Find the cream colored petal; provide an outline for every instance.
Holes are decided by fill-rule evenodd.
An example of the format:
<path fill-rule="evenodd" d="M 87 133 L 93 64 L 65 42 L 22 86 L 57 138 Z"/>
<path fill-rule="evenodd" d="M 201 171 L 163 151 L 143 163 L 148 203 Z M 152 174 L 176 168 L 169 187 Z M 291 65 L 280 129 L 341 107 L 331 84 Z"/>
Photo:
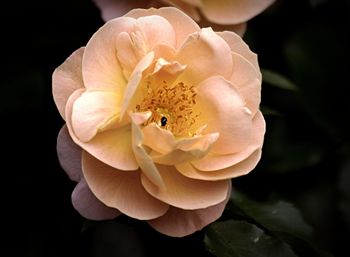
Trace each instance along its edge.
<path fill-rule="evenodd" d="M 113 219 L 121 214 L 117 209 L 108 207 L 96 198 L 96 196 L 92 193 L 83 177 L 80 182 L 77 184 L 72 193 L 72 204 L 75 209 L 84 217 L 91 220 L 104 220 Z"/>
<path fill-rule="evenodd" d="M 158 170 L 153 161 L 146 151 L 142 144 L 144 139 L 143 134 L 139 125 L 146 121 L 150 116 L 152 112 L 147 112 L 143 114 L 141 113 L 135 113 L 130 115 L 132 120 L 132 148 L 136 159 L 144 175 L 158 188 L 164 188 L 164 182 Z"/>
<path fill-rule="evenodd" d="M 59 112 L 64 120 L 65 118 L 65 107 L 69 97 L 74 91 L 80 88 L 83 88 L 84 86 L 82 78 L 82 58 L 84 51 L 84 46 L 74 52 L 71 56 L 66 59 L 63 64 L 56 68 L 52 76 L 52 92 L 54 100 Z"/>
<path fill-rule="evenodd" d="M 260 148 L 252 153 L 249 157 L 238 163 L 230 167 L 224 169 L 207 172 L 198 170 L 194 166 L 189 163 L 180 164 L 175 167 L 180 173 L 189 178 L 207 181 L 218 181 L 225 180 L 233 178 L 244 175 L 248 173 L 255 168 L 261 157 L 262 152 Z"/>
<path fill-rule="evenodd" d="M 126 90 L 124 94 L 124 98 L 123 98 L 120 112 L 121 118 L 124 115 L 130 103 L 130 101 L 134 95 L 139 85 L 142 78 L 143 72 L 151 65 L 154 58 L 154 54 L 153 52 L 149 52 L 148 54 L 144 56 L 140 62 L 138 63 L 130 77 L 129 81 L 127 85 Z"/>
<path fill-rule="evenodd" d="M 257 73 L 256 70 L 252 64 L 246 60 L 243 56 L 233 52 L 232 54 L 233 62 L 233 71 L 230 80 L 232 83 L 243 97 L 245 101 L 246 105 L 252 113 L 252 115 L 255 115 L 259 108 L 261 97 L 261 86 L 260 73 Z"/>
<path fill-rule="evenodd" d="M 220 155 L 209 154 L 203 158 L 192 162 L 193 166 L 197 169 L 203 171 L 214 171 L 224 169 L 236 164 L 242 161 L 250 156 L 255 151 L 262 147 L 264 139 L 265 129 L 265 122 L 263 117 L 260 111 L 258 111 L 253 120 L 252 129 L 252 133 L 251 140 L 246 148 L 243 150 L 234 154 Z"/>
<path fill-rule="evenodd" d="M 151 123 L 143 128 L 142 132 L 144 136 L 143 143 L 145 146 L 149 147 L 158 152 L 163 154 L 168 153 L 174 149 L 175 147 L 176 141 L 173 135 L 170 131 L 161 128 L 157 125 L 155 123 Z"/>
<path fill-rule="evenodd" d="M 116 40 L 117 50 L 117 55 L 123 70 L 123 73 L 126 79 L 128 80 L 132 72 L 136 66 L 139 60 L 139 57 L 135 51 L 134 45 L 129 33 L 125 32 L 121 32 L 118 36 Z"/>
<path fill-rule="evenodd" d="M 220 218 L 230 197 L 231 190 L 229 190 L 226 199 L 222 202 L 218 204 L 204 209 L 192 210 L 185 210 L 174 207 L 170 207 L 168 211 L 162 216 L 156 219 L 148 221 L 151 226 L 158 231 L 169 236 L 178 237 L 182 237 L 193 233 L 202 229 L 209 224 Z"/>
<path fill-rule="evenodd" d="M 71 117 L 74 103 L 80 96 L 85 90 L 81 89 L 76 91 L 72 94 L 68 100 L 66 108 L 67 126 L 70 134 L 74 142 L 77 144 L 96 158 L 105 163 L 117 169 L 124 170 L 135 170 L 139 168 L 132 150 L 131 141 L 131 126 L 127 125 L 116 129 L 111 129 L 97 134 L 93 139 L 88 142 L 83 142 L 78 139 L 73 130 L 71 122 Z"/>
<path fill-rule="evenodd" d="M 233 52 L 237 53 L 241 55 L 249 62 L 254 66 L 256 70 L 259 75 L 260 80 L 261 80 L 261 76 L 257 55 L 251 51 L 248 45 L 244 42 L 240 36 L 235 33 L 231 31 L 224 31 L 222 32 L 216 32 L 217 34 L 225 40 Z"/>
<path fill-rule="evenodd" d="M 250 111 L 245 106 L 245 104 L 239 92 L 234 88 L 230 82 L 221 77 L 216 76 L 203 81 L 198 87 L 197 103 L 196 107 L 199 111 L 206 112 L 197 118 L 198 122 L 207 124 L 207 129 L 204 131 L 208 133 L 218 132 L 220 136 L 211 149 L 211 153 L 220 154 L 229 154 L 241 151 L 249 144 L 252 131 L 252 117 Z"/>
<path fill-rule="evenodd" d="M 176 48 L 179 48 L 181 46 L 188 36 L 188 35 L 200 30 L 199 26 L 189 17 L 182 12 L 175 8 L 171 7 L 166 7 L 158 9 L 151 8 L 147 10 L 141 9 L 135 9 L 124 15 L 128 17 L 138 18 L 143 16 L 152 15 L 159 15 L 163 17 L 168 20 L 172 26 L 175 32 L 176 36 Z"/>
<path fill-rule="evenodd" d="M 217 140 L 220 134 L 216 133 L 209 133 L 211 134 L 202 135 L 194 137 L 182 139 L 176 142 L 174 149 L 170 152 L 166 154 L 157 155 L 152 157 L 153 161 L 158 164 L 171 165 L 176 165 L 176 164 L 188 162 L 200 159 L 207 155 L 213 145 Z"/>
<path fill-rule="evenodd" d="M 84 176 L 89 187 L 96 197 L 107 206 L 114 208 L 131 217 L 142 220 L 154 219 L 161 216 L 168 210 L 169 206 L 166 204 L 154 198 L 145 191 L 140 182 L 140 171 L 129 171 L 127 172 L 119 171 L 99 161 L 87 153 L 83 151 L 82 164 Z"/>
<path fill-rule="evenodd" d="M 71 120 L 73 129 L 75 133 L 79 140 L 83 142 L 87 142 L 91 140 L 97 133 L 103 131 L 104 128 L 108 127 L 110 123 L 118 123 L 120 116 L 120 108 L 121 96 L 115 93 L 104 91 L 86 91 L 74 102 Z"/>
<path fill-rule="evenodd" d="M 57 142 L 57 149 L 58 159 L 62 168 L 65 170 L 70 179 L 77 182 L 81 180 L 82 175 L 81 164 L 81 159 L 82 149 L 78 145 L 74 143 L 70 136 L 66 125 L 61 128 L 61 129 L 58 135 Z"/>
<path fill-rule="evenodd" d="M 142 38 L 142 44 L 145 48 L 145 54 L 153 50 L 155 46 L 159 44 L 163 44 L 175 47 L 176 43 L 176 35 L 174 30 L 172 26 L 167 19 L 161 16 L 157 15 L 150 15 L 152 16 L 139 17 L 136 21 L 132 34 L 134 33 Z"/>
<path fill-rule="evenodd" d="M 230 187 L 230 180 L 213 182 L 209 181 L 203 181 L 191 179 L 184 176 L 180 173 L 172 166 L 168 166 L 156 165 L 164 182 L 165 188 L 157 188 L 147 177 L 142 174 L 141 178 L 142 184 L 146 190 L 149 193 L 156 198 L 168 204 L 182 209 L 191 210 L 206 208 L 217 204 L 225 200 Z"/>
<path fill-rule="evenodd" d="M 245 22 L 249 20 L 255 16 L 260 13 L 273 3 L 275 0 L 221 0 L 201 0 L 202 4 L 201 10 L 207 19 L 215 23 L 224 24 L 235 24 Z"/>
<path fill-rule="evenodd" d="M 222 76 L 228 79 L 232 71 L 232 62 L 231 51 L 227 43 L 210 28 L 205 28 L 199 32 L 191 34 L 178 53 L 177 60 L 183 64 L 188 66 L 180 78 L 194 85 L 212 76 Z"/>
<path fill-rule="evenodd" d="M 125 32 L 130 33 L 134 26 L 136 20 L 128 17 L 122 17 L 109 21 L 94 34 L 89 41 L 85 49 L 82 65 L 83 78 L 86 89 L 99 89 L 115 91 L 119 92 L 124 90 L 126 83 L 120 64 L 117 57 L 117 47 L 116 42 L 120 33 Z"/>

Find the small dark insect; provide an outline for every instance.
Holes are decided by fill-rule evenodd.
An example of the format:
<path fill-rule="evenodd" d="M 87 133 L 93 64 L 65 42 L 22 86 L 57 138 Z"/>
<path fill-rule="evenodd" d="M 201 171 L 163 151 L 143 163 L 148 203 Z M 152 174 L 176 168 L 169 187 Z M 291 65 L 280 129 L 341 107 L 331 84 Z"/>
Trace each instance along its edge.
<path fill-rule="evenodd" d="M 163 116 L 161 119 L 161 126 L 164 126 L 162 127 L 166 126 L 167 122 L 167 118 Z"/>

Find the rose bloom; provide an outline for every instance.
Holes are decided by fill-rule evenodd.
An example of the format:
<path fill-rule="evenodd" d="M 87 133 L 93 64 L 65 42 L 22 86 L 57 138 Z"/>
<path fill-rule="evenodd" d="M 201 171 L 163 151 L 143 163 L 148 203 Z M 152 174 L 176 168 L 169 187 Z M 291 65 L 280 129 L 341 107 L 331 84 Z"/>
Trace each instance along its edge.
<path fill-rule="evenodd" d="M 93 0 L 101 10 L 103 19 L 106 21 L 121 16 L 130 10 L 136 8 L 145 8 L 167 6 L 173 6 L 178 8 L 185 12 L 203 27 L 211 27 L 215 30 L 227 30 L 234 31 L 242 36 L 246 29 L 246 22 L 263 11 L 272 4 L 276 0 Z"/>
<path fill-rule="evenodd" d="M 259 109 L 261 85 L 261 77 L 256 54 L 252 53 L 239 36 L 232 32 L 215 32 L 210 28 L 201 29 L 190 17 L 172 6 L 159 9 L 134 9 L 124 16 L 109 21 L 94 34 L 85 47 L 78 49 L 60 66 L 53 72 L 53 96 L 59 111 L 66 123 L 58 137 L 58 153 L 61 164 L 71 179 L 78 182 L 72 194 L 73 207 L 84 217 L 97 220 L 114 218 L 121 213 L 136 219 L 145 220 L 159 232 L 172 236 L 184 236 L 201 229 L 221 216 L 230 195 L 232 178 L 246 174 L 254 168 L 260 159 L 265 129 L 265 122 Z"/>

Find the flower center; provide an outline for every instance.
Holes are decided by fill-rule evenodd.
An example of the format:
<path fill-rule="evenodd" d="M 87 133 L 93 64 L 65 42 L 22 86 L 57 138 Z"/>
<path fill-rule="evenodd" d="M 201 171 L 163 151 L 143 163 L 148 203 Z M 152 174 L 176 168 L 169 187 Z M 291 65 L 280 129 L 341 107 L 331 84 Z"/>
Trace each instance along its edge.
<path fill-rule="evenodd" d="M 176 136 L 193 136 L 195 131 L 191 127 L 196 121 L 196 119 L 200 114 L 194 112 L 193 108 L 196 103 L 196 92 L 194 86 L 189 86 L 182 82 L 179 82 L 170 86 L 164 80 L 163 83 L 155 88 L 151 86 L 151 82 L 147 82 L 141 103 L 136 105 L 136 111 L 140 112 L 145 111 L 151 111 L 152 113 L 151 118 L 143 125 L 147 125 L 154 122 L 163 128 L 171 131 Z"/>

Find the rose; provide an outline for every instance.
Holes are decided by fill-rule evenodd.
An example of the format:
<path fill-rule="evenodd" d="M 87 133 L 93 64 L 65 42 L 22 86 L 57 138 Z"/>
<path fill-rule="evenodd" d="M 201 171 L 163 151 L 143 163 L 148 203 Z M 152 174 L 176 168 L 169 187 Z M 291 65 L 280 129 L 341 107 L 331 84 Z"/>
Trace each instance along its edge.
<path fill-rule="evenodd" d="M 168 7 L 159 9 L 136 9 L 122 17 L 109 21 L 96 32 L 85 47 L 76 51 L 60 66 L 53 72 L 53 96 L 59 111 L 66 123 L 58 138 L 58 153 L 61 164 L 72 180 L 79 182 L 72 195 L 73 205 L 82 216 L 92 219 L 110 219 L 116 217 L 120 212 L 137 219 L 147 220 L 150 225 L 162 233 L 173 236 L 184 236 L 200 229 L 220 217 L 230 194 L 231 178 L 245 174 L 252 170 L 260 159 L 265 127 L 263 116 L 259 110 L 261 79 L 257 58 L 239 36 L 232 32 L 215 32 L 209 28 L 200 29 L 196 23 L 178 9 Z"/>
<path fill-rule="evenodd" d="M 276 0 L 195 0 L 150 0 L 146 1 L 140 0 L 93 0 L 101 10 L 103 19 L 107 21 L 113 18 L 121 16 L 133 8 L 144 8 L 166 6 L 174 6 L 182 10 L 198 22 L 200 22 L 201 27 L 211 27 L 215 30 L 229 30 L 234 31 L 242 36 L 246 29 L 246 22 L 263 11 L 272 4 Z"/>

